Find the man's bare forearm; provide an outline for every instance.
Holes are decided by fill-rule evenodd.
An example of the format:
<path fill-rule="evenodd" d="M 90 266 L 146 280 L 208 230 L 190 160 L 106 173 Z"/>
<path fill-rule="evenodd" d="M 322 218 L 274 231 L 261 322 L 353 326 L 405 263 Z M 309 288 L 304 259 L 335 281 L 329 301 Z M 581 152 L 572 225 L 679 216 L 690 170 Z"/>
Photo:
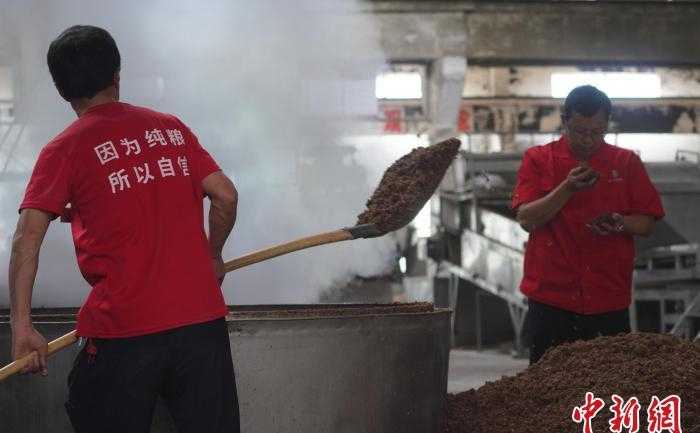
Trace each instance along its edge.
<path fill-rule="evenodd" d="M 17 249 L 13 245 L 13 249 L 10 260 L 9 281 L 9 288 L 11 311 L 11 320 L 12 326 L 23 326 L 31 324 L 30 314 L 31 308 L 32 290 L 38 266 L 38 256 L 33 256 L 30 252 Z"/>
<path fill-rule="evenodd" d="M 652 216 L 638 214 L 624 215 L 622 221 L 623 227 L 623 231 L 628 234 L 633 235 L 647 237 L 652 233 L 655 224 L 655 220 Z"/>
<path fill-rule="evenodd" d="M 213 257 L 220 257 L 222 253 L 224 245 L 229 235 L 235 224 L 237 212 L 237 196 L 227 199 L 212 199 L 209 214 L 209 237 L 210 251 Z"/>
<path fill-rule="evenodd" d="M 233 182 L 220 170 L 209 175 L 202 180 L 202 187 L 205 193 L 211 202 L 209 214 L 209 239 L 210 251 L 212 258 L 220 260 L 224 245 L 235 223 L 237 210 L 238 194 Z"/>
<path fill-rule="evenodd" d="M 11 323 L 13 327 L 32 325 L 30 316 L 33 287 L 37 272 L 39 259 L 39 252 L 49 221 L 48 217 L 43 216 L 32 210 L 25 210 L 21 215 L 13 238 L 8 277 L 11 313 Z"/>
<path fill-rule="evenodd" d="M 548 223 L 563 208 L 574 193 L 567 185 L 566 180 L 545 196 L 532 202 L 521 205 L 518 210 L 517 215 L 517 220 L 524 229 L 529 232 Z"/>

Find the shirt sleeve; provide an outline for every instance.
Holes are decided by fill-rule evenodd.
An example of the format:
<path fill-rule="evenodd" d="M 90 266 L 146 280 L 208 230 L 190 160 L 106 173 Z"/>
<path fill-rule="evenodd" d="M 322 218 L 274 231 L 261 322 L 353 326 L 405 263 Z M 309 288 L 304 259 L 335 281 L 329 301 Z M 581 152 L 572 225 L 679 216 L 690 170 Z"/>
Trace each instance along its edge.
<path fill-rule="evenodd" d="M 541 179 L 543 174 L 533 155 L 533 148 L 525 152 L 521 165 L 518 171 L 516 185 L 513 192 L 511 206 L 513 210 L 516 210 L 523 204 L 529 203 L 542 197 L 546 194 L 541 184 Z"/>
<path fill-rule="evenodd" d="M 639 156 L 634 154 L 630 157 L 628 179 L 631 194 L 630 201 L 630 214 L 637 214 L 653 216 L 656 219 L 662 219 L 665 215 L 660 196 L 650 179 L 646 170 Z"/>
<path fill-rule="evenodd" d="M 54 217 L 63 214 L 65 207 L 70 200 L 70 190 L 72 171 L 70 160 L 58 147 L 50 143 L 40 153 L 25 192 L 24 198 L 19 208 L 20 211 L 27 208 L 36 209 L 51 213 Z"/>

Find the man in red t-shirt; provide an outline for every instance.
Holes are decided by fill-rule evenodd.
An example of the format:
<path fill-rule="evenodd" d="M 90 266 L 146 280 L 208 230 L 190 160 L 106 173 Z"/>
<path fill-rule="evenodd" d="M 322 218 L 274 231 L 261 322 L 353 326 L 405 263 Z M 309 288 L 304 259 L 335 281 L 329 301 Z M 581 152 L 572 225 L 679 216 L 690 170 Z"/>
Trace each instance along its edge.
<path fill-rule="evenodd" d="M 530 233 L 526 249 L 521 290 L 528 298 L 529 309 L 525 329 L 531 339 L 530 362 L 536 363 L 548 348 L 563 342 L 628 332 L 630 328 L 628 308 L 631 302 L 631 281 L 635 251 L 633 236 L 647 236 L 652 232 L 655 221 L 663 217 L 664 213 L 659 195 L 651 182 L 639 157 L 633 152 L 604 143 L 611 110 L 611 101 L 604 93 L 592 86 L 582 86 L 573 90 L 566 98 L 562 120 L 565 133 L 558 141 L 529 149 L 524 155 L 513 197 L 512 206 L 522 227 Z"/>
<path fill-rule="evenodd" d="M 9 274 L 13 359 L 32 354 L 33 358 L 25 372 L 46 374 L 47 342 L 33 327 L 30 315 L 31 297 L 41 243 L 51 220 L 60 214 L 70 221 L 79 269 L 92 288 L 77 317 L 77 334 L 87 340 L 69 376 L 68 414 L 76 432 L 148 432 L 157 396 L 163 397 L 180 432 L 239 432 L 238 404 L 225 315 L 228 311 L 219 287 L 224 277 L 221 251 L 236 219 L 237 191 L 186 125 L 174 116 L 119 102 L 120 55 L 115 42 L 106 30 L 90 26 L 74 26 L 63 32 L 50 46 L 46 60 L 59 94 L 70 103 L 79 118 L 42 149 L 26 190 L 13 243 Z M 203 225 L 203 199 L 206 195 L 211 201 L 208 238 Z"/>

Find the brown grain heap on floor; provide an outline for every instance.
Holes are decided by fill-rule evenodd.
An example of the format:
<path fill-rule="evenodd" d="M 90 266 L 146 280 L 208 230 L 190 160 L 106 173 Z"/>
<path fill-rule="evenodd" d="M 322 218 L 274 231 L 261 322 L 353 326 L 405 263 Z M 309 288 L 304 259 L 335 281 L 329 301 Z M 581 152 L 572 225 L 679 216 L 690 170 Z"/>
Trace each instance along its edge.
<path fill-rule="evenodd" d="M 381 315 L 413 313 L 422 313 L 435 311 L 432 303 L 418 302 L 420 303 L 405 303 L 383 304 L 352 306 L 353 305 L 344 306 L 330 305 L 326 308 L 321 305 L 316 305 L 311 308 L 303 308 L 271 310 L 255 311 L 240 311 L 230 312 L 231 316 L 238 318 L 288 318 L 346 316 L 373 315 Z"/>
<path fill-rule="evenodd" d="M 452 138 L 428 147 L 416 148 L 392 164 L 385 172 L 379 185 L 367 203 L 367 210 L 358 216 L 357 224 L 375 224 L 382 232 L 387 233 L 401 228 L 412 220 L 437 188 L 450 164 L 456 155 L 461 143 L 457 138 Z"/>
<path fill-rule="evenodd" d="M 682 428 L 685 433 L 700 433 L 700 345 L 668 335 L 636 333 L 611 337 L 601 337 L 594 340 L 563 345 L 548 351 L 538 363 L 516 376 L 488 383 L 479 389 L 448 396 L 446 416 L 443 425 L 443 433 L 580 433 L 583 426 L 570 420 L 574 407 L 583 405 L 587 390 L 604 400 L 606 405 L 593 420 L 593 431 L 603 433 L 610 432 L 608 422 L 611 417 L 612 394 L 617 394 L 626 400 L 636 396 L 640 403 L 640 431 L 647 431 L 647 410 L 653 394 L 662 399 L 672 394 L 678 394 L 682 400 L 681 408 Z"/>

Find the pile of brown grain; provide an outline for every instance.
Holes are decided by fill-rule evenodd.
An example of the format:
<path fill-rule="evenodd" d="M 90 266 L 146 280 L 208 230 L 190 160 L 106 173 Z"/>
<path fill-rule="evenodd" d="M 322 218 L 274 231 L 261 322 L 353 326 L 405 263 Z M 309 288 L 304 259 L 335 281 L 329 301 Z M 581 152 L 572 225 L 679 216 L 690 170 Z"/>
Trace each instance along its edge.
<path fill-rule="evenodd" d="M 357 224 L 375 224 L 382 232 L 386 233 L 402 227 L 411 221 L 434 192 L 441 181 L 447 169 L 456 155 L 460 146 L 460 140 L 453 138 L 428 147 L 415 149 L 398 160 L 387 169 L 379 185 L 367 203 L 367 210 L 358 216 Z"/>
<path fill-rule="evenodd" d="M 586 392 L 593 392 L 596 397 L 605 400 L 606 406 L 593 421 L 593 432 L 609 433 L 608 421 L 611 417 L 612 394 L 619 395 L 626 400 L 636 396 L 640 403 L 640 431 L 647 431 L 647 408 L 653 395 L 663 399 L 672 394 L 678 394 L 682 400 L 681 408 L 682 428 L 685 433 L 700 433 L 700 345 L 668 335 L 636 333 L 567 344 L 552 349 L 536 364 L 514 377 L 506 377 L 475 390 L 448 396 L 443 431 L 447 433 L 575 433 L 582 432 L 582 425 L 573 422 L 570 417 L 574 407 L 583 405 Z"/>

